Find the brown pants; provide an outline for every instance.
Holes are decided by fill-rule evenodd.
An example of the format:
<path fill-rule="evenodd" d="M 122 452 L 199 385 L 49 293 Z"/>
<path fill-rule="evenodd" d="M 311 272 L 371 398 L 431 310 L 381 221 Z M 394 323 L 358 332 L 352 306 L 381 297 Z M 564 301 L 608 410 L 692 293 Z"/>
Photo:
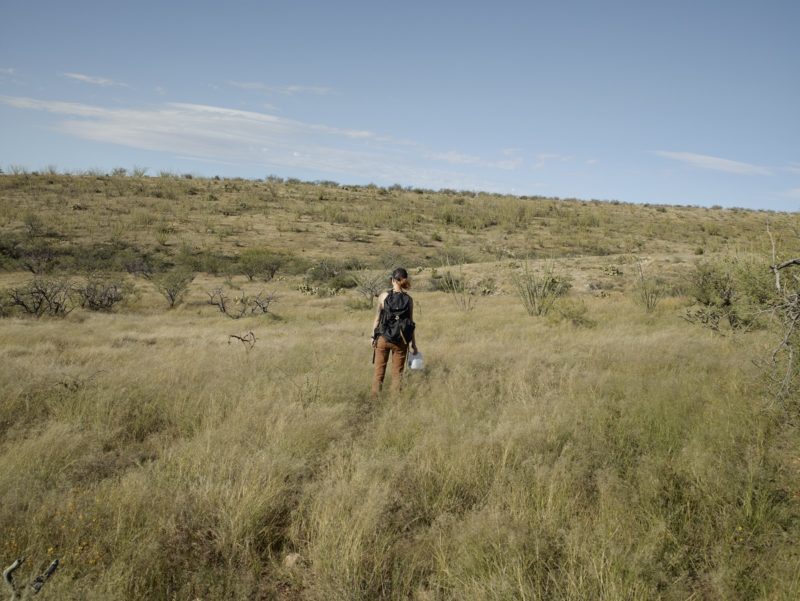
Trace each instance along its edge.
<path fill-rule="evenodd" d="M 372 386 L 372 398 L 375 399 L 378 395 L 382 386 L 390 353 L 392 354 L 392 381 L 391 383 L 393 392 L 399 391 L 400 387 L 402 374 L 405 366 L 408 347 L 388 342 L 383 336 L 378 338 L 375 350 L 375 365 L 374 376 Z"/>

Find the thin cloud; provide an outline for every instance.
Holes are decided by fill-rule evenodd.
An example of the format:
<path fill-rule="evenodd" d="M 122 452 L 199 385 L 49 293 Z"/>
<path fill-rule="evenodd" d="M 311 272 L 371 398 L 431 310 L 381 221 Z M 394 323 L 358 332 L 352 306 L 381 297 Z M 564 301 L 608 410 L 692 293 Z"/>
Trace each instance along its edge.
<path fill-rule="evenodd" d="M 0 68 L 0 75 L 12 76 L 16 74 L 16 73 L 15 69 L 11 68 Z"/>
<path fill-rule="evenodd" d="M 783 170 L 796 174 L 800 174 L 800 163 L 790 163 L 789 165 L 783 168 Z"/>
<path fill-rule="evenodd" d="M 329 87 L 323 86 L 287 85 L 282 85 L 272 86 L 258 82 L 250 82 L 228 81 L 227 84 L 231 86 L 246 90 L 258 91 L 277 94 L 288 95 L 302 94 L 323 95 L 327 95 L 333 93 L 333 89 Z"/>
<path fill-rule="evenodd" d="M 558 161 L 559 162 L 566 162 L 572 160 L 573 157 L 554 153 L 541 153 L 536 156 L 537 161 L 534 165 L 534 169 L 541 169 L 545 167 L 548 162 Z"/>
<path fill-rule="evenodd" d="M 279 168 L 313 170 L 344 176 L 389 182 L 402 181 L 424 186 L 466 189 L 487 189 L 498 186 L 482 179 L 471 169 L 465 172 L 433 168 L 424 161 L 426 152 L 420 147 L 365 131 L 297 121 L 259 112 L 188 103 L 170 103 L 144 108 L 110 108 L 79 103 L 41 100 L 21 97 L 0 96 L 0 103 L 21 109 L 41 111 L 64 117 L 56 126 L 57 131 L 82 139 L 193 158 L 197 160 L 253 166 L 269 169 Z"/>
<path fill-rule="evenodd" d="M 770 175 L 771 173 L 767 168 L 751 164 L 707 155 L 685 152 L 661 151 L 654 151 L 653 154 L 666 158 L 677 161 L 690 166 L 702 169 L 711 170 L 743 175 Z"/>
<path fill-rule="evenodd" d="M 130 87 L 127 84 L 103 77 L 91 76 L 89 75 L 71 72 L 62 73 L 63 76 L 80 82 L 103 87 L 111 87 L 115 86 L 120 87 Z"/>
<path fill-rule="evenodd" d="M 796 188 L 795 188 L 785 191 L 784 196 L 795 199 L 800 199 L 800 187 Z"/>
<path fill-rule="evenodd" d="M 522 164 L 522 159 L 518 158 L 509 158 L 501 160 L 489 160 L 479 157 L 453 151 L 438 153 L 434 152 L 426 155 L 429 159 L 446 162 L 455 165 L 462 165 L 466 166 L 470 165 L 507 170 L 514 170 Z M 504 152 L 504 156 L 511 156 Z"/>

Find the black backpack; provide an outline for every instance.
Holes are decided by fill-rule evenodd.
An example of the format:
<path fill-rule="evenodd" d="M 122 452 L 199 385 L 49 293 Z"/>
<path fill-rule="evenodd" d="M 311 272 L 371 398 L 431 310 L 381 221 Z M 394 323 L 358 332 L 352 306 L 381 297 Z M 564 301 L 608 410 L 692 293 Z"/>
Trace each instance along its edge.
<path fill-rule="evenodd" d="M 407 294 L 390 291 L 384 300 L 380 321 L 375 334 L 383 336 L 390 343 L 406 346 L 411 343 L 416 325 L 411 318 L 412 301 Z"/>

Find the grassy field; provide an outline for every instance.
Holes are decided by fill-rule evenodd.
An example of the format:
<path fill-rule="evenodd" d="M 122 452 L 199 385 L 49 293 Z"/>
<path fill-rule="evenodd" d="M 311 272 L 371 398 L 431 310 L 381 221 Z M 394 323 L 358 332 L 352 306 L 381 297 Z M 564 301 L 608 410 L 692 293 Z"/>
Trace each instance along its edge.
<path fill-rule="evenodd" d="M 800 445 L 797 398 L 771 395 L 769 359 L 781 333 L 774 321 L 754 320 L 751 327 L 710 329 L 696 320 L 698 264 L 766 266 L 771 254 L 768 226 L 782 260 L 800 254 L 796 215 L 739 210 L 652 206 L 282 181 L 17 174 L 0 176 L 0 284 L 5 305 L 0 326 L 0 523 L 3 565 L 27 555 L 18 579 L 30 578 L 57 556 L 63 563 L 40 596 L 60 600 L 194 599 L 365 600 L 797 599 L 800 593 Z M 407 374 L 404 391 L 369 402 L 372 308 L 352 285 L 353 277 L 379 276 L 398 263 L 410 269 L 424 372 Z M 75 306 L 66 316 L 33 318 L 8 300 L 34 279 L 68 282 L 72 295 L 89 278 L 118 282 L 125 297 L 106 312 Z M 514 288 L 526 266 L 535 274 L 551 269 L 571 287 L 546 316 L 529 316 Z M 261 291 L 276 295 L 266 314 L 229 319 L 207 300 L 217 288 L 245 302 Z M 185 295 L 170 309 L 157 284 L 175 272 L 193 274 Z M 641 294 L 650 284 L 658 288 L 657 300 L 648 308 Z M 263 275 L 265 263 L 278 265 L 273 279 Z M 253 333 L 252 346 L 233 338 Z"/>

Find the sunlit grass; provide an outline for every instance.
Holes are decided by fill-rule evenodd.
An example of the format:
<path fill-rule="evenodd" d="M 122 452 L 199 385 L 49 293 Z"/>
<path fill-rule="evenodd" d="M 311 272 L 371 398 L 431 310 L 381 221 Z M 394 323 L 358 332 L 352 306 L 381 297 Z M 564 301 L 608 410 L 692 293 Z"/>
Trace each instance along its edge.
<path fill-rule="evenodd" d="M 62 566 L 41 594 L 53 599 L 414 599 L 796 599 L 800 591 L 797 539 L 800 534 L 800 470 L 796 413 L 767 396 L 761 360 L 775 342 L 770 328 L 722 336 L 682 320 L 687 301 L 678 291 L 694 257 L 690 251 L 709 230 L 755 245 L 757 214 L 532 200 L 497 197 L 466 197 L 396 192 L 421 211 L 413 227 L 456 242 L 476 260 L 462 269 L 466 283 L 494 278 L 497 292 L 475 297 L 471 311 L 461 311 L 446 293 L 428 291 L 431 269 L 411 264 L 419 342 L 427 369 L 407 375 L 402 393 L 369 401 L 372 313 L 355 303 L 356 291 L 323 298 L 299 293 L 303 275 L 284 274 L 267 284 L 236 275 L 198 274 L 182 303 L 170 311 L 149 280 L 124 275 L 135 291 L 110 314 L 76 310 L 64 319 L 5 317 L 0 322 L 0 547 L 5 565 L 23 554 L 30 574 L 58 556 Z M 271 195 L 262 183 L 161 178 L 121 180 L 51 176 L 69 200 L 65 206 L 36 205 L 48 227 L 73 227 L 60 244 L 107 233 L 92 216 L 84 226 L 75 215 L 132 205 L 121 237 L 156 247 L 155 224 L 170 222 L 165 256 L 175 259 L 183 243 L 234 253 L 240 244 L 320 257 L 363 257 L 366 262 L 396 250 L 384 228 L 388 204 L 372 215 L 346 210 L 349 203 L 385 202 L 387 195 L 372 189 L 325 189 L 325 201 L 338 205 L 323 214 L 318 186 L 279 184 Z M 555 308 L 547 318 L 530 317 L 515 294 L 512 276 L 522 263 L 489 243 L 509 244 L 512 254 L 534 244 L 560 250 L 530 265 L 553 261 L 573 282 L 567 301 L 581 305 L 585 321 L 566 318 Z M 645 240 L 639 256 L 672 286 L 651 313 L 636 304 L 631 255 L 569 256 L 583 243 L 626 246 L 648 226 L 660 237 Z M 279 296 L 268 316 L 230 320 L 205 301 L 216 285 L 255 292 L 265 287 Z M 5 233 L 22 235 L 20 218 L 31 204 L 30 189 L 4 181 Z M 341 242 L 328 234 L 340 225 L 368 232 L 370 242 Z M 18 285 L 31 277 L 19 270 L 0 274 L 0 289 Z M 206 233 L 209 226 L 240 231 L 229 239 Z M 251 349 L 232 336 L 252 331 L 257 341 Z M 281 218 L 307 231 L 277 231 Z M 240 203 L 266 205 L 250 213 Z M 73 211 L 72 201 L 92 207 Z"/>

